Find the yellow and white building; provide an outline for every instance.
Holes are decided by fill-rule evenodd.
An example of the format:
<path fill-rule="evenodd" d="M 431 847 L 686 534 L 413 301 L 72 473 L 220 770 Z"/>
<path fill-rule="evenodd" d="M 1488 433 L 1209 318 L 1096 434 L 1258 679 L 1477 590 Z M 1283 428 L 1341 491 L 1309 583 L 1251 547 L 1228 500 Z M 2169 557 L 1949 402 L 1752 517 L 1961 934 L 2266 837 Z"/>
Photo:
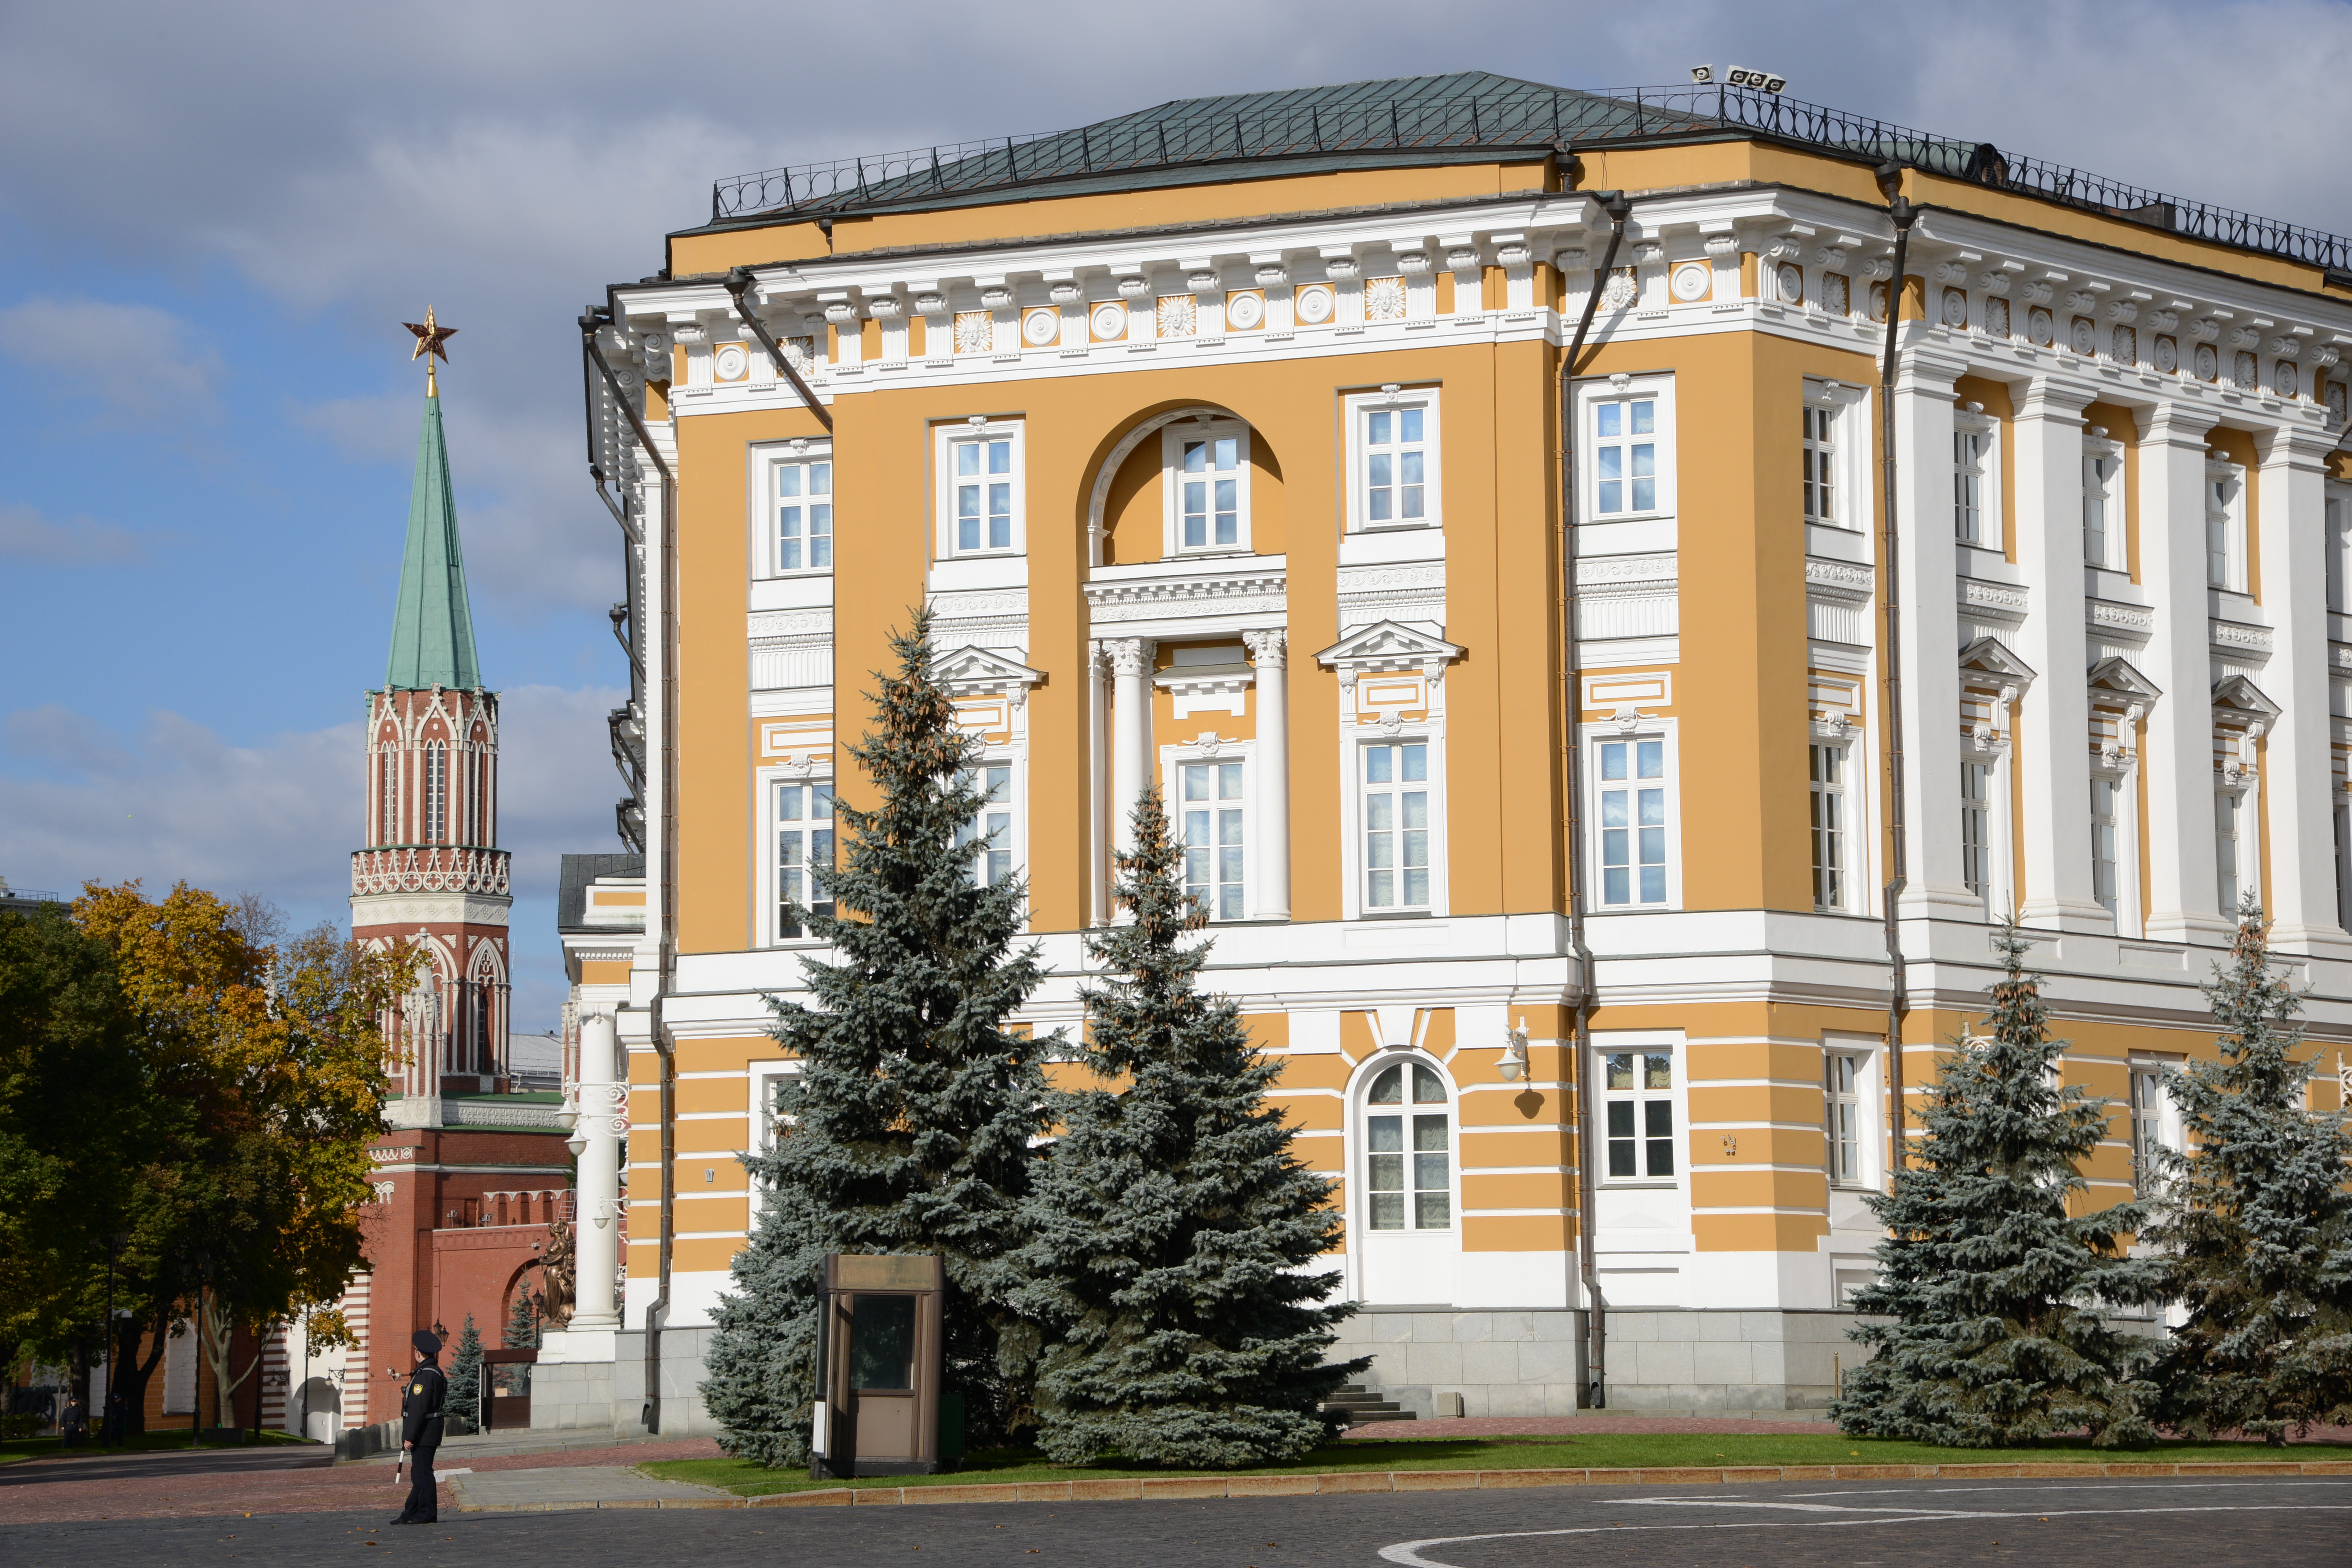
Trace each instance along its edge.
<path fill-rule="evenodd" d="M 829 844 L 829 800 L 866 788 L 847 758 L 890 630 L 929 604 L 940 665 L 988 758 L 976 873 L 1022 875 L 1051 975 L 1024 1018 L 1076 1032 L 1082 932 L 1108 917 L 1107 874 L 1135 792 L 1158 781 L 1186 826 L 1216 940 L 1209 983 L 1236 996 L 1273 1057 L 1303 1156 L 1337 1182 L 1348 1241 L 1328 1264 L 1380 1385 L 1421 1412 L 1565 1413 L 1601 1385 L 1614 1408 L 1805 1408 L 1828 1399 L 1877 1235 L 1862 1198 L 1888 1180 L 1891 1109 L 1981 1011 L 1992 919 L 2030 926 L 2076 1078 L 2116 1107 L 2090 1201 L 2129 1194 L 2137 1142 L 2179 1138 L 2153 1069 L 2212 1050 L 2198 983 L 2228 940 L 2235 893 L 2257 892 L 2308 1001 L 2328 1105 L 2352 1011 L 2341 858 L 2351 668 L 2343 437 L 2352 260 L 2346 242 L 1737 89 L 1594 95 L 1474 74 L 1173 103 L 1068 132 L 723 182 L 710 225 L 668 237 L 665 267 L 584 320 L 594 464 L 629 539 L 633 704 L 614 720 L 646 877 L 643 938 L 574 942 L 585 1005 L 612 1011 L 627 1063 L 627 1280 L 609 1380 L 628 1424 L 657 1364 L 664 1430 L 688 1430 L 710 1313 L 757 1203 L 734 1153 L 761 1144 L 781 1057 L 762 997 L 794 994 L 810 945 L 778 911 Z M 1895 529 L 1882 513 L 1882 351 L 1893 309 Z M 1896 229 L 1874 168 L 1891 155 L 1916 217 L 1895 277 Z M 1906 881 L 1887 920 L 1898 740 Z M 1600 290 L 1562 410 L 1562 359 Z"/>

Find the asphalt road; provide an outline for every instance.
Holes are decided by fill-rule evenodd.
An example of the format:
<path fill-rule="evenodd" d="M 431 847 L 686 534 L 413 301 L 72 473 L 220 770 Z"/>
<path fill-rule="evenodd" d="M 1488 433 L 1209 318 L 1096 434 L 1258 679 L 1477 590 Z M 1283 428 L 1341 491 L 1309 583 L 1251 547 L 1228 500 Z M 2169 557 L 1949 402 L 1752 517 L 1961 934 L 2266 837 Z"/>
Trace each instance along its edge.
<path fill-rule="evenodd" d="M 0 1559 L 17 1568 L 95 1568 L 121 1564 L 363 1561 L 447 1564 L 560 1563 L 570 1568 L 694 1563 L 695 1568 L 956 1564 L 958 1568 L 1567 1568 L 1600 1563 L 1700 1568 L 1905 1568 L 2011 1561 L 2205 1568 L 2222 1557 L 2270 1565 L 2342 1565 L 2352 1558 L 2352 1479 L 1826 1483 L 1643 1489 L 1559 1488 L 1497 1492 L 1348 1495 L 1202 1501 L 449 1515 L 436 1528 L 386 1527 L 376 1511 L 0 1527 Z"/>

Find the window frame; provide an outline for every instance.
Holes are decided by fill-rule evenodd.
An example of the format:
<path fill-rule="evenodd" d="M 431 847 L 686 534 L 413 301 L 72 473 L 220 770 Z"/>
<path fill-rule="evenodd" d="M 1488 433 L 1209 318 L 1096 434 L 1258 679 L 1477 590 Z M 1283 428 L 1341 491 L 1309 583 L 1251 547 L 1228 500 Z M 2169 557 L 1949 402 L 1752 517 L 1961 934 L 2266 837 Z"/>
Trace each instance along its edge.
<path fill-rule="evenodd" d="M 1001 852 L 1007 857 L 1003 875 L 991 878 L 987 886 L 1025 876 L 1025 846 L 1023 826 L 1025 817 L 1023 798 L 1023 770 L 1019 758 L 1008 748 L 988 748 L 971 759 L 971 770 L 980 775 L 984 789 L 986 771 L 1001 767 L 1006 771 L 1005 841 Z M 958 830 L 960 834 L 971 831 L 971 837 L 961 839 L 958 847 L 979 844 L 982 836 L 976 831 L 993 802 L 984 802 L 975 821 Z M 973 856 L 989 851 L 977 848 Z M 979 885 L 975 867 L 975 886 Z"/>
<path fill-rule="evenodd" d="M 1687 1110 L 1687 1054 L 1680 1039 L 1643 1038 L 1608 1040 L 1596 1038 L 1591 1047 L 1588 1080 L 1594 1103 L 1593 1130 L 1597 1147 L 1591 1153 L 1596 1184 L 1610 1189 L 1680 1190 L 1690 1173 L 1692 1128 Z M 1645 1088 L 1647 1063 L 1633 1067 L 1634 1087 L 1624 1091 L 1610 1088 L 1608 1060 L 1616 1055 L 1639 1058 L 1664 1057 L 1669 1064 L 1669 1084 L 1662 1091 Z M 1630 1175 L 1613 1174 L 1610 1146 L 1613 1139 L 1609 1112 L 1612 1104 L 1628 1101 L 1637 1108 L 1631 1118 L 1635 1173 Z M 1673 1147 L 1674 1170 L 1662 1175 L 1649 1172 L 1650 1143 L 1656 1142 L 1648 1112 L 1641 1108 L 1655 1102 L 1667 1105 L 1673 1125 L 1667 1140 Z"/>
<path fill-rule="evenodd" d="M 1364 1237 L 1407 1238 L 1459 1235 L 1461 1227 L 1461 1091 L 1440 1060 L 1417 1048 L 1379 1051 L 1366 1061 L 1354 1095 L 1352 1141 L 1357 1157 L 1350 1162 L 1350 1182 L 1360 1201 L 1358 1229 Z M 1423 1115 L 1443 1114 L 1446 1129 L 1446 1180 L 1447 1224 L 1440 1227 L 1409 1224 L 1393 1227 L 1376 1227 L 1373 1223 L 1372 1159 L 1379 1152 L 1396 1152 L 1406 1156 L 1434 1152 L 1406 1148 L 1392 1152 L 1374 1150 L 1370 1122 L 1376 1110 L 1371 1095 L 1380 1079 L 1392 1069 L 1404 1072 L 1405 1093 L 1411 1094 L 1412 1068 L 1431 1072 L 1444 1090 L 1444 1099 L 1431 1103 L 1402 1099 L 1394 1111 L 1380 1110 L 1379 1114 L 1396 1114 L 1407 1121 L 1405 1142 L 1412 1142 L 1412 1120 Z M 1397 1190 L 1407 1197 L 1439 1190 L 1412 1184 Z M 1437 1112 L 1414 1109 L 1424 1103 L 1441 1108 Z M 1418 1204 L 1410 1206 L 1409 1217 L 1418 1219 Z M 1407 1167 L 1408 1181 L 1418 1173 Z"/>
<path fill-rule="evenodd" d="M 2242 783 L 2217 782 L 2214 787 L 2214 822 L 2212 838 L 2215 863 L 2218 913 L 2234 924 L 2238 919 L 2238 904 L 2249 891 L 2258 899 L 2262 896 L 2254 791 L 2250 781 Z M 2225 844 L 2229 848 L 2231 868 L 2225 889 L 2221 856 Z M 2225 801 L 2231 804 L 2228 831 L 2224 833 L 2222 806 Z"/>
<path fill-rule="evenodd" d="M 935 558 L 940 561 L 1020 557 L 1026 555 L 1025 420 L 974 416 L 964 420 L 935 426 Z M 964 445 L 1009 440 L 1010 545 L 960 549 L 957 541 L 957 449 Z M 983 470 L 980 479 L 984 489 L 989 478 Z"/>
<path fill-rule="evenodd" d="M 1681 910 L 1683 858 L 1680 830 L 1677 726 L 1673 720 L 1644 720 L 1631 728 L 1607 727 L 1589 737 L 1585 759 L 1588 785 L 1586 798 L 1591 802 L 1587 823 L 1588 908 L 1597 914 L 1670 912 Z M 1605 900 L 1604 822 L 1602 763 L 1605 746 L 1656 740 L 1664 744 L 1665 899 L 1662 903 L 1633 902 L 1615 905 Z M 1638 839 L 1633 841 L 1629 868 L 1640 868 Z M 1627 828 L 1637 831 L 1641 825 L 1632 822 Z M 1638 777 L 1624 782 L 1639 784 Z"/>
<path fill-rule="evenodd" d="M 2179 1068 L 2185 1058 L 2134 1051 L 2127 1060 L 2126 1124 L 2129 1131 L 2130 1162 L 2135 1199 L 2147 1200 L 2160 1196 L 2161 1184 L 2152 1176 L 2146 1137 L 2157 1147 L 2177 1153 L 2186 1152 L 2186 1130 L 2179 1106 L 2165 1083 L 2165 1068 Z"/>
<path fill-rule="evenodd" d="M 2006 531 L 2001 499 L 2000 421 L 1974 403 L 1954 408 L 1953 461 L 1955 542 L 1996 553 L 2006 550 Z M 1971 510 L 1975 519 L 1975 538 L 1963 531 Z M 1970 481 L 1974 487 L 1972 502 L 1968 499 Z"/>
<path fill-rule="evenodd" d="M 1347 528 L 1350 533 L 1382 533 L 1443 528 L 1443 425 L 1438 384 L 1352 394 L 1343 399 L 1347 448 Z M 1400 412 L 1417 408 L 1423 416 L 1423 437 L 1424 514 L 1422 518 L 1373 520 L 1369 516 L 1370 416 L 1381 412 Z"/>
<path fill-rule="evenodd" d="M 1189 765 L 1236 763 L 1242 767 L 1240 792 L 1234 805 L 1243 813 L 1243 879 L 1240 914 L 1229 917 L 1211 912 L 1208 923 L 1213 926 L 1244 923 L 1258 918 L 1255 900 L 1262 896 L 1265 881 L 1258 862 L 1261 847 L 1257 840 L 1259 823 L 1254 794 L 1257 780 L 1254 742 L 1219 742 L 1213 749 L 1197 743 L 1162 747 L 1161 788 L 1180 855 L 1186 849 L 1182 769 Z M 1213 810 L 1223 809 L 1222 799 L 1213 803 Z M 1180 879 L 1190 868 L 1180 866 Z"/>
<path fill-rule="evenodd" d="M 1576 395 L 1578 451 L 1579 522 L 1602 524 L 1657 521 L 1677 516 L 1676 452 L 1673 376 L 1613 377 L 1580 384 Z M 1610 405 L 1625 405 L 1645 401 L 1654 405 L 1651 443 L 1654 447 L 1655 492 L 1651 508 L 1633 508 L 1630 493 L 1623 498 L 1629 504 L 1611 512 L 1600 510 L 1600 485 L 1609 482 L 1601 476 L 1599 458 L 1602 445 L 1633 442 L 1632 431 L 1604 439 L 1599 433 L 1600 409 Z M 1628 473 L 1620 477 L 1629 486 L 1637 476 Z"/>
<path fill-rule="evenodd" d="M 2086 565 L 2104 570 L 2127 573 L 2128 564 L 2125 536 L 2125 498 L 2121 485 L 2124 448 L 2121 443 L 2086 435 L 2082 463 L 2084 554 Z M 2102 555 L 2095 557 L 2090 551 L 2090 515 L 2095 500 L 2102 511 Z M 2107 466 L 2104 476 L 2098 471 L 2101 464 Z"/>
<path fill-rule="evenodd" d="M 2203 497 L 2207 587 L 2230 592 L 2247 593 L 2246 471 L 2233 461 L 2210 458 L 2206 465 Z M 2216 556 L 2221 560 L 2223 580 L 2214 580 Z"/>
<path fill-rule="evenodd" d="M 1809 846 L 1811 852 L 1815 913 L 1842 914 L 1856 912 L 1856 894 L 1863 880 L 1853 864 L 1854 848 L 1861 841 L 1854 819 L 1859 795 L 1852 784 L 1853 742 L 1815 734 L 1808 742 Z M 1834 835 L 1840 863 L 1829 870 L 1841 881 L 1834 897 L 1823 898 L 1822 842 L 1825 831 Z M 1822 805 L 1825 797 L 1834 801 L 1840 820 L 1834 827 L 1823 829 Z M 1824 754 L 1834 759 L 1835 780 L 1824 782 L 1820 763 Z"/>
<path fill-rule="evenodd" d="M 808 468 L 822 464 L 831 470 L 835 468 L 831 441 L 810 439 L 802 449 L 769 448 L 761 453 L 763 506 L 758 550 L 759 574 L 768 578 L 828 577 L 834 574 L 838 537 L 837 471 L 828 474 L 827 563 L 822 567 L 809 564 L 791 568 L 783 564 L 781 510 L 785 500 L 781 489 L 782 471 L 788 468 Z M 804 545 L 810 537 L 804 531 L 802 537 Z"/>
<path fill-rule="evenodd" d="M 760 877 L 762 945 L 769 947 L 807 947 L 823 945 L 823 941 L 804 930 L 795 934 L 785 934 L 782 917 L 783 870 L 781 861 L 781 837 L 786 819 L 781 814 L 781 791 L 785 788 L 824 789 L 831 801 L 836 783 L 829 768 L 814 768 L 803 774 L 790 774 L 776 769 L 761 769 L 759 784 L 762 792 L 763 841 Z M 834 847 L 837 865 L 839 841 L 835 826 Z M 803 824 L 817 819 L 803 817 Z"/>
<path fill-rule="evenodd" d="M 2132 830 L 2131 795 L 2132 781 L 2128 773 L 2094 765 L 2089 777 L 2088 847 L 2091 862 L 2093 899 L 2105 910 L 2118 934 L 2126 931 L 2134 901 L 2129 862 L 2136 860 L 2136 836 Z M 2100 883 L 2103 865 L 2110 885 L 2106 897 L 2101 897 Z M 2103 790 L 2107 797 L 2108 809 L 2104 817 L 2098 807 Z M 2101 853 L 2103 829 L 2107 837 L 2104 859 Z"/>
<path fill-rule="evenodd" d="M 1252 553 L 1253 450 L 1251 426 L 1238 418 L 1221 416 L 1206 419 L 1194 415 L 1172 421 L 1161 428 L 1163 526 L 1163 559 Z M 1238 461 L 1234 469 L 1237 487 L 1236 542 L 1220 544 L 1212 538 L 1200 546 L 1187 546 L 1182 540 L 1184 511 L 1181 494 L 1183 446 L 1190 440 L 1211 442 L 1220 438 L 1236 438 Z M 1214 501 L 1206 514 L 1211 520 L 1207 531 L 1213 535 Z"/>
<path fill-rule="evenodd" d="M 1370 919 L 1418 918 L 1438 914 L 1444 908 L 1443 746 L 1434 735 L 1419 730 L 1410 733 L 1401 730 L 1398 733 L 1349 736 L 1351 774 L 1348 828 L 1350 855 L 1351 892 L 1358 915 Z M 1401 793 L 1403 783 L 1420 782 L 1427 797 L 1423 832 L 1429 899 L 1419 906 L 1397 901 L 1383 906 L 1372 903 L 1370 849 L 1369 755 L 1373 750 L 1402 748 L 1413 745 L 1423 747 L 1424 773 L 1422 781 L 1393 780 L 1390 787 Z M 1400 874 L 1407 868 L 1401 862 L 1391 868 Z M 1400 835 L 1410 830 L 1400 826 L 1390 830 Z"/>
<path fill-rule="evenodd" d="M 1878 1045 L 1834 1038 L 1823 1046 L 1823 1093 L 1824 1168 L 1833 1191 L 1874 1191 L 1882 1189 L 1883 1158 L 1879 1130 L 1884 1126 L 1883 1049 Z M 1850 1101 L 1853 1107 L 1853 1160 L 1851 1169 L 1841 1169 L 1838 1114 L 1840 1104 Z M 1851 1094 L 1843 1094 L 1837 1088 L 1836 1068 L 1841 1061 L 1853 1064 Z"/>
<path fill-rule="evenodd" d="M 1843 542 L 1828 545 L 1828 553 L 1843 556 L 1868 539 L 1876 506 L 1866 468 L 1871 427 L 1867 412 L 1870 394 L 1865 387 L 1807 376 L 1801 384 L 1799 509 L 1801 526 L 1826 530 Z M 1834 423 L 1829 452 L 1832 481 L 1843 495 L 1842 508 L 1833 497 L 1833 515 L 1825 521 L 1810 510 L 1804 491 L 1807 454 L 1818 450 L 1817 438 L 1806 434 L 1805 427 L 1814 415 L 1825 415 Z M 1808 539 L 1809 552 L 1817 542 Z"/>

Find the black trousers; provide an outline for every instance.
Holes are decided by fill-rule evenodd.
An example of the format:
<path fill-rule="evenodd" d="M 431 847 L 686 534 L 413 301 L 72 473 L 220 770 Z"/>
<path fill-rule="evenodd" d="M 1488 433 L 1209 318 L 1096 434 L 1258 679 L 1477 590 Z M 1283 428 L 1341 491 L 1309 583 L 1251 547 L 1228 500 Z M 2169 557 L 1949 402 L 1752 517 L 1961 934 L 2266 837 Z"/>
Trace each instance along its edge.
<path fill-rule="evenodd" d="M 437 1522 L 437 1493 L 434 1465 L 441 1436 L 438 1422 L 428 1423 L 425 1435 L 417 1439 L 407 1456 L 412 1470 L 412 1483 L 402 1516 L 413 1522 Z"/>

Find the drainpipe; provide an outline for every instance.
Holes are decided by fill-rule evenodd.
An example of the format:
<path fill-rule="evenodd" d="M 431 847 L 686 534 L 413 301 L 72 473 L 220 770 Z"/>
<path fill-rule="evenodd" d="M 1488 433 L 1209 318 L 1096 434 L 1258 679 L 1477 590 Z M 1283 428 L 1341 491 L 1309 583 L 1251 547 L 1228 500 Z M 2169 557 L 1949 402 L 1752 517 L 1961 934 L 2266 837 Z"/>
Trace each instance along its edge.
<path fill-rule="evenodd" d="M 1881 579 L 1885 620 L 1885 707 L 1889 763 L 1889 814 L 1892 839 L 1890 875 L 1883 893 L 1885 936 L 1891 973 L 1886 1025 L 1889 1093 L 1890 1183 L 1906 1158 L 1905 1076 L 1901 1029 L 1909 1007 L 1906 970 L 1901 942 L 1897 903 L 1907 884 L 1906 764 L 1903 738 L 1898 499 L 1894 395 L 1898 359 L 1898 333 L 1908 237 L 1917 211 L 1901 190 L 1905 170 L 1899 161 L 1890 160 L 1874 171 L 1895 229 L 1895 247 L 1888 296 L 1880 392 L 1883 533 L 1885 565 Z"/>
<path fill-rule="evenodd" d="M 660 1432 L 660 1341 L 671 1295 L 675 1193 L 675 1058 L 663 1016 L 664 999 L 673 981 L 675 952 L 671 891 L 676 839 L 675 693 L 677 663 L 675 575 L 677 514 L 675 477 L 635 407 L 629 401 L 596 341 L 596 333 L 610 319 L 593 311 L 579 318 L 585 353 L 661 476 L 663 486 L 658 552 L 650 563 L 663 574 L 659 636 L 662 654 L 660 813 L 662 865 L 653 868 L 661 957 L 656 990 L 649 1007 L 650 1037 L 660 1060 L 659 1109 L 660 1179 L 657 1292 L 646 1311 L 644 1422 L 648 1431 Z M 593 411 L 590 437 L 593 456 Z"/>
<path fill-rule="evenodd" d="M 1596 198 L 1613 224 L 1606 249 L 1560 369 L 1560 495 L 1563 539 L 1567 837 L 1570 940 L 1580 967 L 1573 1030 L 1580 1179 L 1580 1265 L 1587 1303 L 1589 1399 L 1591 1408 L 1606 1408 L 1606 1309 L 1598 1280 L 1595 1233 L 1597 1194 L 1589 1020 L 1595 998 L 1594 958 L 1585 940 L 1581 864 L 1580 668 L 1575 619 L 1577 589 L 1574 376 L 1589 331 L 1623 238 L 1632 204 L 1622 191 L 1597 194 Z"/>
<path fill-rule="evenodd" d="M 765 324 L 749 309 L 744 296 L 754 281 L 751 269 L 738 266 L 731 270 L 725 283 L 737 314 L 765 348 L 776 371 L 784 377 L 830 435 L 835 426 L 832 416 L 793 365 Z"/>

